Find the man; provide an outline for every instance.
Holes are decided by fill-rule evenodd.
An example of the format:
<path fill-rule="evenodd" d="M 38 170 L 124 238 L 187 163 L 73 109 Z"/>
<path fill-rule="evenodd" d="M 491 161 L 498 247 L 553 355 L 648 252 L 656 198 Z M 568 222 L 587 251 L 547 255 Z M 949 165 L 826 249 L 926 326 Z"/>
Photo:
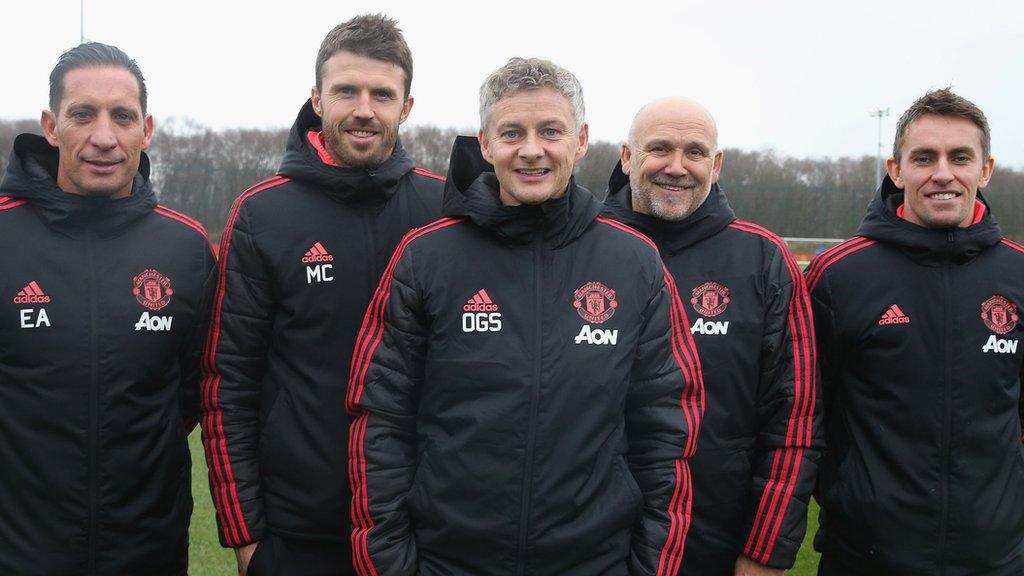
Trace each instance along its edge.
<path fill-rule="evenodd" d="M 353 418 L 350 439 L 354 562 L 361 575 L 516 574 L 674 574 L 683 554 L 690 512 L 689 467 L 701 415 L 701 371 L 673 285 L 649 240 L 620 223 L 598 217 L 601 204 L 571 180 L 573 166 L 586 152 L 588 137 L 581 86 L 571 73 L 545 60 L 514 58 L 487 78 L 481 89 L 481 128 L 477 139 L 461 138 L 454 147 L 446 189 L 445 218 L 409 234 L 398 248 L 369 308 L 354 352 L 347 403 Z"/>
<path fill-rule="evenodd" d="M 684 98 L 674 97 L 653 101 L 638 111 L 621 152 L 621 161 L 611 176 L 605 213 L 638 229 L 653 238 L 681 293 L 697 316 L 690 329 L 701 355 L 708 397 L 698 450 L 691 463 L 694 475 L 694 522 L 681 573 L 688 576 L 780 575 L 793 565 L 805 532 L 807 504 L 813 485 L 820 444 L 817 416 L 814 346 L 808 297 L 800 271 L 782 239 L 752 222 L 738 220 L 717 183 L 723 163 L 715 120 L 700 104 Z"/>
<path fill-rule="evenodd" d="M 1024 299 L 1024 248 L 1005 239 L 980 194 L 993 173 L 988 122 L 979 108 L 946 88 L 927 93 L 907 110 L 898 123 L 892 158 L 887 161 L 887 174 L 855 237 L 817 257 L 807 272 L 821 357 L 827 448 L 815 494 L 822 507 L 815 547 L 823 553 L 819 575 L 929 574 L 991 576 L 1024 572 L 1024 453 L 1021 446 L 1021 387 L 1022 363 L 1020 306 Z"/>
<path fill-rule="evenodd" d="M 252 187 L 236 200 L 222 238 L 218 286 L 204 378 L 204 438 L 221 543 L 235 548 L 242 574 L 332 575 L 352 573 L 348 518 L 350 500 L 346 452 L 348 422 L 344 408 L 347 367 L 363 314 L 392 251 L 406 232 L 440 216 L 443 178 L 415 167 L 398 140 L 399 125 L 408 117 L 411 107 L 412 56 L 395 22 L 381 15 L 366 15 L 341 23 L 326 36 L 317 55 L 315 84 L 292 129 L 279 174 Z"/>
<path fill-rule="evenodd" d="M 145 81 L 137 63 L 116 47 L 88 42 L 64 52 L 51 73 L 49 109 L 41 113 L 42 137 L 26 133 L 17 137 L 0 190 L 0 506 L 0 574 L 186 575 L 190 510 L 190 459 L 185 437 L 198 421 L 199 367 L 215 259 L 201 224 L 157 204 L 149 179 L 150 162 L 145 154 L 153 133 L 153 118 L 147 113 Z"/>

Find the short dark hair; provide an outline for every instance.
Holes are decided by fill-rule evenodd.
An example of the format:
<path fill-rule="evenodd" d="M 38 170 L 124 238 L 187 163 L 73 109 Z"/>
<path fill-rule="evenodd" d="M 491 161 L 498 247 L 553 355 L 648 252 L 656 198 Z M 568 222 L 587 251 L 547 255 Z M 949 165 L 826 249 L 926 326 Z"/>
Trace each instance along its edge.
<path fill-rule="evenodd" d="M 64 92 L 64 78 L 71 70 L 88 67 L 118 67 L 123 68 L 132 74 L 138 82 L 140 103 L 142 111 L 145 115 L 147 108 L 147 91 L 144 77 L 136 61 L 117 47 L 97 42 L 87 42 L 72 48 L 61 54 L 49 77 L 49 109 L 56 114 Z"/>
<path fill-rule="evenodd" d="M 915 101 L 899 120 L 897 126 L 893 149 L 893 157 L 898 162 L 901 158 L 901 148 L 909 125 L 923 116 L 930 114 L 942 116 L 964 118 L 975 124 L 981 132 L 981 141 L 983 160 L 987 160 L 990 156 L 991 146 L 991 137 L 989 125 L 986 116 L 974 103 L 952 92 L 950 87 L 930 91 Z"/>
<path fill-rule="evenodd" d="M 391 63 L 401 68 L 404 73 L 405 97 L 410 93 L 413 71 L 413 65 L 411 53 L 399 28 L 396 21 L 383 14 L 370 14 L 357 16 L 337 26 L 328 33 L 321 44 L 316 61 L 316 86 L 320 90 L 324 63 L 339 51 L 346 51 L 366 57 Z"/>

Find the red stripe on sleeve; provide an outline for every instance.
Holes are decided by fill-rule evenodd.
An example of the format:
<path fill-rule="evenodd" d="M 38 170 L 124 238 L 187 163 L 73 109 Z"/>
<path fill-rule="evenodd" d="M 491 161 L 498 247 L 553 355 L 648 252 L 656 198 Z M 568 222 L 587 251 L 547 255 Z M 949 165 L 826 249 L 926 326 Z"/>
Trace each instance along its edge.
<path fill-rule="evenodd" d="M 446 178 L 443 176 L 425 169 L 417 167 L 412 169 L 413 173 L 430 178 L 444 182 L 446 181 Z"/>
<path fill-rule="evenodd" d="M 876 243 L 876 241 L 861 237 L 854 237 L 824 252 L 813 260 L 809 268 L 806 278 L 806 285 L 809 292 L 813 292 L 826 269 L 836 262 L 860 250 Z"/>
<path fill-rule="evenodd" d="M 658 576 L 675 576 L 682 561 L 686 538 L 690 524 L 692 504 L 692 487 L 687 458 L 691 457 L 696 450 L 704 404 L 704 390 L 702 370 L 695 343 L 688 329 L 689 323 L 674 280 L 667 268 L 662 265 L 663 275 L 670 297 L 670 337 L 672 352 L 684 378 L 684 387 L 680 401 L 680 407 L 687 425 L 687 437 L 682 458 L 676 460 L 676 480 L 675 489 L 667 510 L 670 520 L 668 535 L 659 557 Z M 656 244 L 644 234 L 618 221 L 604 217 L 597 217 L 596 221 L 633 235 L 658 252 Z"/>
<path fill-rule="evenodd" d="M 798 478 L 803 451 L 812 442 L 814 405 L 816 401 L 815 376 L 816 353 L 809 297 L 799 266 L 781 238 L 763 227 L 738 219 L 729 226 L 734 229 L 764 237 L 773 243 L 782 255 L 793 286 L 793 290 L 787 313 L 792 347 L 794 370 L 794 401 L 788 421 L 786 440 L 789 448 L 776 450 L 768 483 L 765 488 L 744 553 L 756 561 L 764 563 L 769 560 Z"/>
<path fill-rule="evenodd" d="M 258 183 L 239 196 L 234 204 L 223 233 L 217 272 L 217 288 L 210 329 L 204 351 L 202 391 L 204 446 L 213 487 L 212 491 L 218 513 L 221 517 L 222 531 L 226 543 L 230 546 L 240 546 L 251 542 L 251 537 L 242 512 L 228 452 L 226 436 L 223 427 L 223 414 L 218 397 L 221 375 L 216 363 L 216 353 L 220 338 L 221 314 L 225 291 L 228 255 L 234 229 L 242 205 L 249 197 L 289 181 L 288 178 L 276 176 Z"/>
<path fill-rule="evenodd" d="M 378 574 L 368 550 L 368 536 L 375 524 L 370 513 L 366 472 L 365 435 L 370 413 L 360 409 L 358 405 L 365 387 L 365 377 L 375 351 L 383 336 L 385 310 L 390 297 L 394 270 L 410 243 L 417 238 L 463 221 L 455 218 L 444 218 L 420 228 L 414 229 L 406 234 L 395 250 L 379 282 L 374 295 L 366 311 L 356 342 L 351 364 L 346 402 L 346 409 L 353 418 L 349 442 L 349 476 L 353 498 L 351 514 L 353 525 L 351 536 L 354 566 L 362 576 L 377 576 Z"/>

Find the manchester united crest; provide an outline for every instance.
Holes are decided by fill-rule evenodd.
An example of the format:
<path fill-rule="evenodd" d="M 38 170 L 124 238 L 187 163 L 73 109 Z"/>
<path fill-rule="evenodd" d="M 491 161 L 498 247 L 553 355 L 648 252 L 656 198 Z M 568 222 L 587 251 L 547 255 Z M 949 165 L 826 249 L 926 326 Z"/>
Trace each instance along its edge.
<path fill-rule="evenodd" d="M 140 304 L 150 310 L 156 311 L 162 309 L 168 304 L 173 293 L 170 279 L 154 269 L 148 269 L 134 277 L 132 293 Z"/>
<path fill-rule="evenodd" d="M 598 324 L 605 322 L 613 315 L 618 305 L 615 291 L 598 282 L 591 281 L 574 291 L 574 307 L 579 315 L 588 322 Z"/>
<path fill-rule="evenodd" d="M 705 317 L 713 317 L 718 315 L 725 311 L 730 302 L 729 289 L 721 284 L 714 282 L 706 282 L 693 290 L 690 301 L 696 312 Z"/>
<path fill-rule="evenodd" d="M 998 295 L 994 295 L 983 303 L 981 307 L 981 317 L 987 327 L 991 330 L 999 334 L 1006 334 L 1014 329 L 1019 318 L 1016 305 L 1003 296 Z"/>

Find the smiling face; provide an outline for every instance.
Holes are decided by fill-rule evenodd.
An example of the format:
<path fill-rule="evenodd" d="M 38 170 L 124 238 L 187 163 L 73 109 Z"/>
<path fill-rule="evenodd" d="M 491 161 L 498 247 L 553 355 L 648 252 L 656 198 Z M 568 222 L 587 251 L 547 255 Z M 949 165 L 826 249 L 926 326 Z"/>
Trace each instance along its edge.
<path fill-rule="evenodd" d="M 413 104 L 413 97 L 405 95 L 404 74 L 401 68 L 392 63 L 363 56 L 347 51 L 338 51 L 324 63 L 320 86 L 312 88 L 312 103 L 315 111 L 322 118 L 323 132 L 329 153 L 343 167 L 371 167 L 379 165 L 390 157 L 397 141 L 399 125 L 407 118 Z"/>
<path fill-rule="evenodd" d="M 634 120 L 629 141 L 623 145 L 621 153 L 622 171 L 629 176 L 634 211 L 670 221 L 679 221 L 689 216 L 705 201 L 712 185 L 718 180 L 724 155 L 717 148 L 717 131 L 713 120 L 706 110 L 694 102 L 680 98 L 669 98 L 653 102 L 642 109 Z"/>
<path fill-rule="evenodd" d="M 505 205 L 539 204 L 564 195 L 575 163 L 586 154 L 589 128 L 585 123 L 578 132 L 569 100 L 553 88 L 543 87 L 518 91 L 495 102 L 488 119 L 488 125 L 481 129 L 478 136 L 484 158 L 494 166 L 499 185 L 500 200 Z"/>
<path fill-rule="evenodd" d="M 887 162 L 888 172 L 895 185 L 904 191 L 904 217 L 912 223 L 928 228 L 966 227 L 971 224 L 977 191 L 987 186 L 994 168 L 994 159 L 983 157 L 980 129 L 972 122 L 963 117 L 926 114 L 907 126 L 898 161 L 891 157 Z"/>
<path fill-rule="evenodd" d="M 131 195 L 133 179 L 138 170 L 141 154 L 149 146 L 153 129 L 152 117 L 142 112 L 138 81 L 127 69 L 111 66 L 78 68 L 68 71 L 63 80 L 63 95 L 56 111 L 45 110 L 42 114 L 41 123 L 46 140 L 60 151 L 56 184 L 65 192 L 82 195 L 121 198 Z"/>

